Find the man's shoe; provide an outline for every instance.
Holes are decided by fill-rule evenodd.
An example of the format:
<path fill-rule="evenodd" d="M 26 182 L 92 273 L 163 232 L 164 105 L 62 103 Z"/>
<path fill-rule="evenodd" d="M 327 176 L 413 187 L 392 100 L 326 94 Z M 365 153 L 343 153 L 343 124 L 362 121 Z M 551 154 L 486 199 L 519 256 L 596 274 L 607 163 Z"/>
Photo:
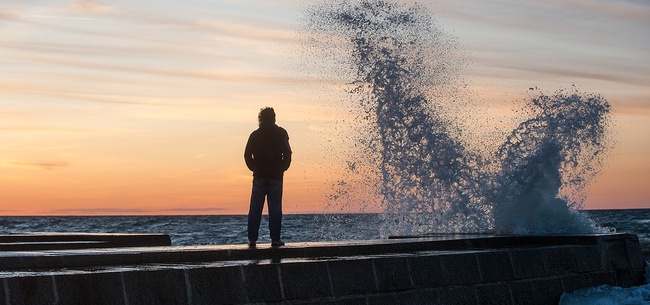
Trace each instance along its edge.
<path fill-rule="evenodd" d="M 256 248 L 256 242 L 254 241 L 248 241 L 248 247 L 251 248 Z"/>
<path fill-rule="evenodd" d="M 271 243 L 271 247 L 275 248 L 280 247 L 285 245 L 285 242 L 281 241 L 274 241 Z"/>

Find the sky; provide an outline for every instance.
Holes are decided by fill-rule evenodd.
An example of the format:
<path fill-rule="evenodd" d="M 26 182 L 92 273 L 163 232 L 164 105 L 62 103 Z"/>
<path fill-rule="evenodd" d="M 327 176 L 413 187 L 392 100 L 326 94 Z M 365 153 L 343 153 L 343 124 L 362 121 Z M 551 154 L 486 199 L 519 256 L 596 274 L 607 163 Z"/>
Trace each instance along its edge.
<path fill-rule="evenodd" d="M 294 154 L 292 166 L 285 176 L 284 213 L 318 213 L 324 210 L 328 193 L 342 163 L 336 140 L 345 129 L 336 123 L 350 114 L 341 105 L 347 80 L 319 72 L 322 62 L 312 54 L 305 54 L 305 34 L 301 34 L 303 15 L 309 1 L 289 0 L 266 1 L 68 0 L 2 0 L 0 8 L 0 215 L 246 214 L 252 178 L 243 161 L 243 149 L 248 136 L 257 126 L 257 113 L 262 106 L 274 106 L 279 124 L 288 130 Z M 474 110 L 494 117 L 513 118 L 513 105 L 525 98 L 531 86 L 549 93 L 575 85 L 582 91 L 601 94 L 612 104 L 612 146 L 596 180 L 588 185 L 584 208 L 650 208 L 650 34 L 650 3 L 644 0 L 525 0 L 438 0 L 424 3 L 439 25 L 456 40 L 467 63 L 463 76 L 472 95 Z"/>

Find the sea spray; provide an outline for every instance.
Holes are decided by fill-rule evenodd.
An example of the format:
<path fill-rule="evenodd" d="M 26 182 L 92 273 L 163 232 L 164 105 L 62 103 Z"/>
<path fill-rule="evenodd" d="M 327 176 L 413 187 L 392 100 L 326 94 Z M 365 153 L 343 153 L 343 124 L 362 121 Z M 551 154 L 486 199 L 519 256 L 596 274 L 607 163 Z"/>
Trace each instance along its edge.
<path fill-rule="evenodd" d="M 529 98 L 526 105 L 531 117 L 513 130 L 498 150 L 495 161 L 500 162 L 501 168 L 491 180 L 493 187 L 487 201 L 493 206 L 494 230 L 498 233 L 532 234 L 591 233 L 603 231 L 584 215 L 575 210 L 582 208 L 584 187 L 591 177 L 595 175 L 606 149 L 606 130 L 609 120 L 610 105 L 601 95 L 581 93 L 575 86 L 570 90 L 559 90 L 551 96 L 540 93 Z"/>
<path fill-rule="evenodd" d="M 601 157 L 609 104 L 600 96 L 582 94 L 575 89 L 569 93 L 561 91 L 550 97 L 541 93 L 529 100 L 531 117 L 512 132 L 494 155 L 485 156 L 466 149 L 452 116 L 446 115 L 445 108 L 458 101 L 457 97 L 443 95 L 453 86 L 460 58 L 454 54 L 453 40 L 438 28 L 425 10 L 417 5 L 407 6 L 379 0 L 335 1 L 310 7 L 306 24 L 312 32 L 340 43 L 332 45 L 345 48 L 349 53 L 339 59 L 352 67 L 350 95 L 358 98 L 356 118 L 362 122 L 356 131 L 349 134 L 353 147 L 347 157 L 347 172 L 336 184 L 328 204 L 345 210 L 348 204 L 371 206 L 382 211 L 384 216 L 383 235 L 421 234 L 444 232 L 552 233 L 584 233 L 596 231 L 594 223 L 575 211 L 582 201 L 571 197 L 571 190 L 578 194 Z"/>
<path fill-rule="evenodd" d="M 430 100 L 432 88 L 443 88 L 450 82 L 456 66 L 453 56 L 444 46 L 449 46 L 449 37 L 433 26 L 431 18 L 418 6 L 404 7 L 385 1 L 369 1 L 351 2 L 345 1 L 326 7 L 320 7 L 312 14 L 311 25 L 314 29 L 341 35 L 349 39 L 351 63 L 356 69 L 351 93 L 359 97 L 360 113 L 356 116 L 367 124 L 367 128 L 357 131 L 355 145 L 358 149 L 350 156 L 349 174 L 363 174 L 362 184 L 375 186 L 377 202 L 386 217 L 385 234 L 407 234 L 446 231 L 459 232 L 485 230 L 488 224 L 487 211 L 469 190 L 477 187 L 479 173 L 470 168 L 477 161 L 453 135 L 453 123 L 444 119 L 439 110 L 440 106 Z M 337 189 L 332 199 L 349 201 L 351 189 L 359 188 L 359 184 L 344 180 L 336 184 Z"/>

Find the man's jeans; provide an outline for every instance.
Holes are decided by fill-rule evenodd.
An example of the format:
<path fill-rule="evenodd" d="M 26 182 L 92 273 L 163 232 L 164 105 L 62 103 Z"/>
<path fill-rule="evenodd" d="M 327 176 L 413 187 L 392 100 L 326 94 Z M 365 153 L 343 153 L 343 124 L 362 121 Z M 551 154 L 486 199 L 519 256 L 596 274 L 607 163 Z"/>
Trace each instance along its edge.
<path fill-rule="evenodd" d="M 253 182 L 248 219 L 248 241 L 258 241 L 259 230 L 264 203 L 266 197 L 268 204 L 269 224 L 270 236 L 272 241 L 280 241 L 282 216 L 282 205 L 283 181 L 275 179 L 262 179 L 254 178 Z"/>

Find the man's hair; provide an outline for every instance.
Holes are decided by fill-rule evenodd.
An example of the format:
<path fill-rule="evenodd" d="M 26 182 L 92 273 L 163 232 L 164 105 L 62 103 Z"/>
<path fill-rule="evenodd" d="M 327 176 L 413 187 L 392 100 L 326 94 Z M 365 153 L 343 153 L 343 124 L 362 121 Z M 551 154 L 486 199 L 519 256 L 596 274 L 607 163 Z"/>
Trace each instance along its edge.
<path fill-rule="evenodd" d="M 268 125 L 275 124 L 276 120 L 276 116 L 273 108 L 271 107 L 266 107 L 261 109 L 258 115 L 258 121 L 260 126 L 264 125 Z"/>

